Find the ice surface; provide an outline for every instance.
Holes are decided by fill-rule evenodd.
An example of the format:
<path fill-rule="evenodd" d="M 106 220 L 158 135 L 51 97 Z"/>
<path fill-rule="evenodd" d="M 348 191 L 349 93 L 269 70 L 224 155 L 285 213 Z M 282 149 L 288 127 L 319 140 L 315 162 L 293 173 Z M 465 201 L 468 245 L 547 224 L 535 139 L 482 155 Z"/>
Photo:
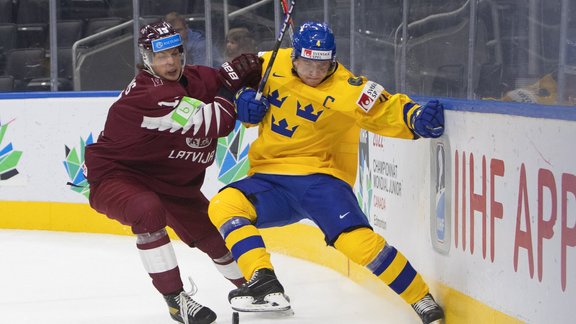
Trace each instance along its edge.
<path fill-rule="evenodd" d="M 110 235 L 42 231 L 0 230 L 0 324 L 167 324 L 176 323 L 170 318 L 163 300 L 153 287 L 140 261 L 133 237 Z M 273 253 L 272 258 L 277 274 L 291 300 L 295 316 L 282 317 L 265 314 L 240 313 L 240 323 L 249 324 L 277 323 L 282 324 L 309 324 L 327 323 L 331 324 L 414 323 L 420 322 L 409 306 L 393 293 L 385 298 L 359 285 L 331 269 L 304 260 Z M 186 276 L 192 276 L 199 290 L 194 299 L 213 309 L 218 315 L 217 324 L 232 323 L 232 311 L 227 300 L 227 293 L 235 287 L 220 275 L 208 257 L 196 249 L 190 249 L 180 241 L 173 241 L 186 288 L 190 288 Z"/>

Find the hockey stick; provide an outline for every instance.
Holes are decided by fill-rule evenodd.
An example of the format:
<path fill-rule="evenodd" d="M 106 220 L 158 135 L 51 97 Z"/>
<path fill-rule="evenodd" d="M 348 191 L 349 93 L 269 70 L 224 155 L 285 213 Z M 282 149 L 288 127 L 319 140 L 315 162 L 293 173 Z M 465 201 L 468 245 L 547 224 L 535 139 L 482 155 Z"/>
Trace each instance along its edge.
<path fill-rule="evenodd" d="M 262 96 L 265 84 L 269 77 L 273 64 L 275 60 L 283 39 L 288 25 L 291 17 L 295 2 L 296 1 L 292 0 L 291 5 L 287 13 L 286 13 L 284 21 L 278 37 L 276 41 L 269 61 L 264 74 L 259 84 L 255 98 L 256 100 L 260 100 Z"/>
<path fill-rule="evenodd" d="M 293 42 L 294 34 L 294 23 L 292 18 L 290 18 L 289 23 L 289 34 L 291 42 Z M 282 9 L 284 14 L 286 15 L 289 10 L 287 0 L 281 0 Z"/>

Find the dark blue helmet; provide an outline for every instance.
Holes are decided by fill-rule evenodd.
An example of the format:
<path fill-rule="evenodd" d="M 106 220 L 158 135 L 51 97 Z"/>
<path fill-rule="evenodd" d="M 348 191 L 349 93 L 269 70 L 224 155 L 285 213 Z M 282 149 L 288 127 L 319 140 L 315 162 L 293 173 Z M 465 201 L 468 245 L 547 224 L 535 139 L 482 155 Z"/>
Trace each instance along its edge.
<path fill-rule="evenodd" d="M 334 62 L 336 58 L 336 46 L 333 32 L 326 24 L 315 22 L 306 22 L 300 26 L 297 32 L 295 32 L 293 42 L 293 52 L 294 58 L 300 57 L 313 60 L 333 61 Z"/>

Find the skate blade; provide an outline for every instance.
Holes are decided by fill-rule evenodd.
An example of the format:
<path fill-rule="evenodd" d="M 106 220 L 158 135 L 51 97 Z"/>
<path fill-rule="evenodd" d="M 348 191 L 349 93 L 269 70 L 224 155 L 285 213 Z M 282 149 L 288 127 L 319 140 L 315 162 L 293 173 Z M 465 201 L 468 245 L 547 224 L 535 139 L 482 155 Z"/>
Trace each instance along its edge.
<path fill-rule="evenodd" d="M 284 294 L 280 293 L 273 293 L 265 296 L 263 302 L 255 302 L 254 297 L 236 297 L 231 299 L 230 301 L 232 309 L 241 312 L 279 312 L 287 313 L 287 315 L 292 315 L 293 313 L 289 302 Z"/>

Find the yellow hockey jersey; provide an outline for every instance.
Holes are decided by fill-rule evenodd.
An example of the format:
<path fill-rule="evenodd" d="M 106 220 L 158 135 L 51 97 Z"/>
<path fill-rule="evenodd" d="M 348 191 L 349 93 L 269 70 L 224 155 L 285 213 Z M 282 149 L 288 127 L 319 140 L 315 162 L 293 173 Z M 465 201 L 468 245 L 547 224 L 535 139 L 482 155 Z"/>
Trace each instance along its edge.
<path fill-rule="evenodd" d="M 413 139 L 413 134 L 404 121 L 404 110 L 406 106 L 408 119 L 418 106 L 405 94 L 389 94 L 382 86 L 363 77 L 356 77 L 342 65 L 338 65 L 334 73 L 316 87 L 311 87 L 305 84 L 292 72 L 291 49 L 281 49 L 278 53 L 264 90 L 264 94 L 270 103 L 270 109 L 259 125 L 258 137 L 252 144 L 249 152 L 250 168 L 249 174 L 260 173 L 290 175 L 304 175 L 316 173 L 329 174 L 343 180 L 353 186 L 356 177 L 360 128 L 385 136 L 398 138 Z M 266 52 L 262 55 L 265 68 L 271 56 L 271 52 Z"/>
<path fill-rule="evenodd" d="M 557 97 L 557 84 L 552 74 L 547 74 L 535 83 L 523 88 L 513 90 L 508 92 L 502 99 L 504 101 L 510 101 L 530 103 L 536 103 L 549 105 L 558 104 Z"/>

